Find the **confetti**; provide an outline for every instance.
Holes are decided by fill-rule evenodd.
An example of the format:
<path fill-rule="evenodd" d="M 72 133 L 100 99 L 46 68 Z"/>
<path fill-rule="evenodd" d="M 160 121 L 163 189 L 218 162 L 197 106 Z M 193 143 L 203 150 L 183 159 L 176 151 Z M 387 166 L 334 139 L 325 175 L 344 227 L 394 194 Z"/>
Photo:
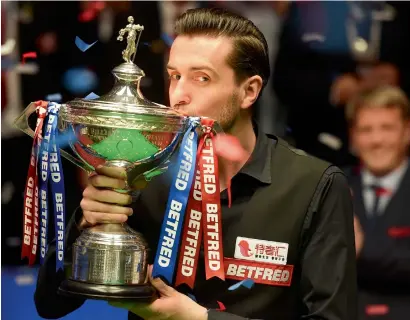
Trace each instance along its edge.
<path fill-rule="evenodd" d="M 35 52 L 26 52 L 28 53 L 24 53 L 22 56 L 23 60 L 22 58 L 22 63 L 24 64 L 26 59 L 29 58 L 37 58 L 37 53 Z"/>
<path fill-rule="evenodd" d="M 226 308 L 222 302 L 218 301 L 217 302 L 219 306 L 219 309 L 216 309 L 220 311 L 225 311 L 226 309 Z"/>
<path fill-rule="evenodd" d="M 55 94 L 50 94 L 46 96 L 46 100 L 49 101 L 58 102 L 62 101 L 62 97 L 60 93 L 53 93 Z"/>
<path fill-rule="evenodd" d="M 77 36 L 76 35 L 75 42 L 76 46 L 83 52 L 84 52 L 94 45 L 98 40 L 90 44 L 85 43 L 82 39 Z"/>
<path fill-rule="evenodd" d="M 5 70 L 10 69 L 16 66 L 17 64 L 17 62 L 12 59 L 8 58 L 9 57 L 5 57 L 1 59 L 1 70 Z"/>
<path fill-rule="evenodd" d="M 97 95 L 93 92 L 91 92 L 91 93 L 87 95 L 84 99 L 91 100 L 93 100 L 98 98 L 101 97 Z"/>
<path fill-rule="evenodd" d="M 237 289 L 242 286 L 247 288 L 248 289 L 252 288 L 253 284 L 254 286 L 254 281 L 250 279 L 245 279 L 229 287 L 228 290 L 232 291 Z"/>
<path fill-rule="evenodd" d="M 341 140 L 337 137 L 329 133 L 323 132 L 319 134 L 318 139 L 321 143 L 334 150 L 339 150 L 342 146 L 343 144 Z"/>
<path fill-rule="evenodd" d="M 81 22 L 88 22 L 94 20 L 97 16 L 97 12 L 95 10 L 91 9 L 87 9 L 79 14 L 78 19 Z"/>
<path fill-rule="evenodd" d="M 193 300 L 193 301 L 197 302 L 197 301 L 194 295 L 189 293 L 187 293 L 187 296 Z"/>
<path fill-rule="evenodd" d="M 89 22 L 95 19 L 100 12 L 104 9 L 106 5 L 104 1 L 96 1 L 94 2 L 84 3 L 85 6 L 85 10 L 81 12 L 78 16 L 78 18 L 80 22 Z"/>
<path fill-rule="evenodd" d="M 1 56 L 6 55 L 8 55 L 13 52 L 13 51 L 15 47 L 16 41 L 13 39 L 9 39 L 2 45 L 1 46 Z"/>
<path fill-rule="evenodd" d="M 77 141 L 77 138 L 74 132 L 72 131 L 66 131 L 64 132 L 60 132 L 58 135 L 56 139 L 56 143 L 60 148 L 64 148 Z"/>
<path fill-rule="evenodd" d="M 85 67 L 76 67 L 68 70 L 63 74 L 63 82 L 64 88 L 68 90 L 71 93 L 77 95 L 84 95 L 98 87 L 98 78 L 96 74 L 92 71 Z"/>
<path fill-rule="evenodd" d="M 166 33 L 162 33 L 161 38 L 165 43 L 168 47 L 171 47 L 174 40 L 171 36 Z"/>

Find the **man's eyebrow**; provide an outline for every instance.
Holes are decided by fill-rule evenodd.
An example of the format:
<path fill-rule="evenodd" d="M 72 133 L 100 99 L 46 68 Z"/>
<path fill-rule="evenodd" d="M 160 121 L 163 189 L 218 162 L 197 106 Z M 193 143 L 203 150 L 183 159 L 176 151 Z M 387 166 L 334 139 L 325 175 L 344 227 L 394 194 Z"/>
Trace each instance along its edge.
<path fill-rule="evenodd" d="M 212 68 L 208 66 L 202 65 L 204 66 L 200 66 L 192 67 L 191 66 L 190 71 L 207 70 L 211 72 L 216 74 L 216 71 Z M 168 64 L 167 67 L 167 69 L 172 70 L 176 70 L 178 69 L 174 66 Z"/>

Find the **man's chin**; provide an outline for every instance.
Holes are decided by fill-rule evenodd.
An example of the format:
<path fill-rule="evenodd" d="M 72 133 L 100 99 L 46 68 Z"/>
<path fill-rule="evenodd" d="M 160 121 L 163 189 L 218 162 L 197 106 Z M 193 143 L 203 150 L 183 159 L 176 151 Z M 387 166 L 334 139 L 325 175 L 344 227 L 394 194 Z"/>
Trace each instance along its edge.
<path fill-rule="evenodd" d="M 369 171 L 371 171 L 374 175 L 378 176 L 382 176 L 394 170 L 395 166 L 394 161 L 390 159 L 389 160 L 385 160 L 374 158 L 378 160 L 377 163 L 369 162 L 366 166 L 366 162 L 365 165 Z"/>

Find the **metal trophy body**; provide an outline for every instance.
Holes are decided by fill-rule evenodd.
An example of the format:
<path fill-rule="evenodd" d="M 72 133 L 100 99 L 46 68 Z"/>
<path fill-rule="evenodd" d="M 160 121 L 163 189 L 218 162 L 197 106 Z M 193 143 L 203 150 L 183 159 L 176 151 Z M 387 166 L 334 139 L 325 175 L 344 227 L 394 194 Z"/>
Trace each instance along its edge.
<path fill-rule="evenodd" d="M 151 102 L 144 98 L 140 90 L 140 81 L 145 73 L 133 62 L 138 42 L 143 26 L 135 25 L 133 17 L 128 17 L 128 26 L 120 31 L 118 40 L 123 40 L 123 36 L 128 32 L 126 49 L 121 53 L 125 62 L 114 68 L 112 72 L 115 78 L 115 85 L 109 93 L 95 100 L 76 99 L 60 106 L 59 131 L 72 133 L 77 138 L 70 143 L 74 156 L 61 149 L 62 155 L 80 167 L 88 171 L 93 171 L 97 166 L 122 167 L 126 169 L 128 186 L 143 175 L 148 179 L 175 151 L 187 128 L 189 118 L 181 115 L 170 108 Z M 125 224 L 103 224 L 86 229 L 73 245 L 73 261 L 71 277 L 63 282 L 60 288 L 60 293 L 78 296 L 85 298 L 113 300 L 124 299 L 135 299 L 150 300 L 154 294 L 153 288 L 148 284 L 147 273 L 147 245 L 143 237 Z M 28 125 L 28 118 L 35 110 L 34 104 L 30 104 L 24 112 L 15 122 L 16 126 L 32 136 L 34 132 Z"/>

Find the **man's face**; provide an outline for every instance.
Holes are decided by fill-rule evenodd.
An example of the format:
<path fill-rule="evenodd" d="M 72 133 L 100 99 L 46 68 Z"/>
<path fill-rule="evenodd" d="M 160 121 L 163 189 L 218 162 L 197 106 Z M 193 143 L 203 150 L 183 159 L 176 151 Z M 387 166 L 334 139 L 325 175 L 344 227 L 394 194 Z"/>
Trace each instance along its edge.
<path fill-rule="evenodd" d="M 410 124 L 403 119 L 401 111 L 398 107 L 394 108 L 368 108 L 364 107 L 359 110 L 356 117 L 356 121 L 351 132 L 352 142 L 354 149 L 366 168 L 376 175 L 383 175 L 388 173 L 400 165 L 406 156 L 410 139 Z"/>
<path fill-rule="evenodd" d="M 232 49 L 232 40 L 222 37 L 194 36 L 178 36 L 175 40 L 170 51 L 169 62 L 167 68 L 170 79 L 169 95 L 171 107 L 184 113 L 190 116 L 204 116 L 209 117 L 219 122 L 224 130 L 229 131 L 238 115 L 241 108 L 239 94 L 240 87 L 236 84 L 234 70 L 228 65 L 226 60 Z"/>

